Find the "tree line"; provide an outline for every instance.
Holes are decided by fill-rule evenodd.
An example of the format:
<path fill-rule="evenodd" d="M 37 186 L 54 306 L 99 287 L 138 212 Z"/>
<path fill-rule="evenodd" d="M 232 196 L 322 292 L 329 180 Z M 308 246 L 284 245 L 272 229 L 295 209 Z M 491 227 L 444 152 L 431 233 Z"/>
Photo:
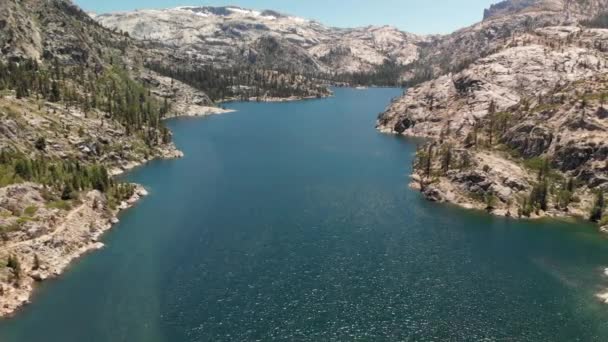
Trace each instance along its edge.
<path fill-rule="evenodd" d="M 338 74 L 338 73 L 322 76 L 334 82 L 347 83 L 352 85 L 369 86 L 377 86 L 400 87 L 406 86 L 408 83 L 402 80 L 402 75 L 407 71 L 412 69 L 411 66 L 404 66 L 393 61 L 385 61 L 384 63 L 378 66 L 372 71 L 364 72 L 342 73 Z"/>
<path fill-rule="evenodd" d="M 608 28 L 608 12 L 604 12 L 599 14 L 593 18 L 589 20 L 582 21 L 581 24 L 584 26 L 591 28 Z"/>
<path fill-rule="evenodd" d="M 149 146 L 156 146 L 168 137 L 162 119 L 169 110 L 170 105 L 166 100 L 162 102 L 151 94 L 150 90 L 132 79 L 124 68 L 114 65 L 106 68 L 97 67 L 92 70 L 82 65 L 70 66 L 64 66 L 56 61 L 45 67 L 34 60 L 27 59 L 19 62 L 0 62 L 0 92 L 8 90 L 14 91 L 17 98 L 33 98 L 37 100 L 44 100 L 54 103 L 62 103 L 68 108 L 72 107 L 80 109 L 85 115 L 89 115 L 93 110 L 99 110 L 105 113 L 106 118 L 121 123 L 126 129 L 127 135 L 140 134 Z"/>
<path fill-rule="evenodd" d="M 293 73 L 262 69 L 251 66 L 236 66 L 228 68 L 216 68 L 209 65 L 181 67 L 171 67 L 159 62 L 146 63 L 146 67 L 163 75 L 183 82 L 206 93 L 214 101 L 219 101 L 236 98 L 240 99 L 259 98 L 264 96 L 285 98 L 293 96 L 304 97 L 319 96 L 326 93 L 326 87 L 316 82 L 310 77 Z"/>
<path fill-rule="evenodd" d="M 76 200 L 81 191 L 96 190 L 106 194 L 110 202 L 114 204 L 132 196 L 135 188 L 131 185 L 115 181 L 110 175 L 105 166 L 96 163 L 92 164 L 83 163 L 77 160 L 55 160 L 41 156 L 31 158 L 19 152 L 7 149 L 3 149 L 0 153 L 0 186 L 23 182 L 33 182 L 44 185 L 50 193 L 60 194 L 58 199 L 65 201 Z"/>

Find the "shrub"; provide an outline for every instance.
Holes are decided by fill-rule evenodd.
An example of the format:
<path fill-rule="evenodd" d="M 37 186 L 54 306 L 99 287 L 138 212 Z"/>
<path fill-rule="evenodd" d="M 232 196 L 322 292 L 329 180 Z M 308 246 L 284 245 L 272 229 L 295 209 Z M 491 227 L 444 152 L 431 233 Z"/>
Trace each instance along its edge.
<path fill-rule="evenodd" d="M 596 195 L 596 199 L 593 207 L 590 214 L 590 220 L 593 222 L 598 222 L 603 219 L 602 218 L 605 207 L 605 202 L 604 195 L 602 191 L 598 191 Z"/>
<path fill-rule="evenodd" d="M 37 139 L 35 143 L 35 148 L 40 151 L 45 151 L 46 149 L 47 144 L 45 138 L 43 137 L 41 137 Z"/>
<path fill-rule="evenodd" d="M 24 209 L 23 215 L 30 217 L 33 217 L 36 213 L 38 209 L 39 208 L 33 205 L 32 206 L 28 206 L 28 207 Z"/>
<path fill-rule="evenodd" d="M 57 201 L 53 201 L 48 203 L 46 206 L 51 209 L 57 209 L 69 211 L 72 207 L 70 202 L 68 201 L 63 200 L 59 200 Z"/>

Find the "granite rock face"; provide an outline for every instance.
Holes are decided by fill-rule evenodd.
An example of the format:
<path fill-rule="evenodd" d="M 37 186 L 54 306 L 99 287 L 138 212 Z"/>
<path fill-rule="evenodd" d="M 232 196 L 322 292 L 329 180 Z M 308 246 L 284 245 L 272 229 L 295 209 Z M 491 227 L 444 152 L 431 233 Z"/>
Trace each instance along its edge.
<path fill-rule="evenodd" d="M 239 63 L 286 68 L 304 73 L 327 72 L 369 72 L 386 62 L 408 65 L 418 59 L 418 45 L 429 38 L 403 32 L 390 26 L 347 29 L 330 28 L 314 21 L 271 11 L 259 11 L 230 6 L 226 7 L 182 7 L 159 10 L 144 10 L 122 13 L 101 14 L 93 17 L 106 27 L 127 32 L 133 37 L 171 47 L 177 53 L 188 56 L 202 63 L 210 63 L 221 66 L 228 66 Z"/>
<path fill-rule="evenodd" d="M 381 131 L 405 135 L 431 138 L 437 146 L 429 150 L 428 145 L 420 150 L 415 177 L 432 199 L 440 198 L 469 207 L 482 209 L 489 208 L 498 214 L 511 215 L 521 210 L 530 194 L 546 177 L 541 170 L 551 170 L 554 189 L 548 207 L 532 215 L 586 215 L 592 203 L 595 190 L 607 187 L 608 101 L 608 29 L 585 28 L 578 24 L 580 20 L 598 13 L 605 3 L 601 1 L 576 2 L 564 1 L 524 1 L 505 1 L 488 10 L 484 22 L 455 33 L 438 44 L 454 51 L 453 58 L 467 60 L 459 71 L 449 72 L 411 88 L 401 97 L 393 101 L 386 111 L 379 116 L 377 126 Z M 453 149 L 466 148 L 474 155 L 465 164 L 454 157 Z M 572 178 L 577 185 L 573 201 L 566 194 L 565 183 Z M 485 53 L 470 54 L 475 46 Z M 440 74 L 449 68 L 437 67 L 434 71 Z M 527 18 L 529 25 L 523 25 L 522 18 Z M 428 160 L 429 151 L 433 152 L 430 164 Z M 563 198 L 568 198 L 567 205 L 563 205 Z M 468 39 L 472 42 L 463 50 Z"/>
<path fill-rule="evenodd" d="M 419 57 L 414 66 L 403 75 L 405 79 L 414 84 L 433 79 L 445 74 L 460 72 L 474 62 L 502 50 L 514 36 L 532 32 L 538 29 L 553 26 L 567 26 L 576 27 L 580 21 L 592 18 L 608 8 L 608 0 L 510 0 L 501 2 L 486 10 L 485 20 L 447 35 L 429 37 L 428 41 L 420 45 Z"/>

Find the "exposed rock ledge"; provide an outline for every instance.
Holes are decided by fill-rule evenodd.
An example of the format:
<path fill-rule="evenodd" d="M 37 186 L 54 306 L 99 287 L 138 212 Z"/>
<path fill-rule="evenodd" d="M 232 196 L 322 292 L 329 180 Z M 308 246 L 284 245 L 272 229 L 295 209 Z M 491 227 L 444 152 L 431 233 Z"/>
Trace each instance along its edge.
<path fill-rule="evenodd" d="M 35 203 L 40 204 L 38 217 L 44 219 L 43 226 L 36 228 L 44 231 L 40 233 L 34 232 L 27 233 L 36 237 L 21 240 L 5 242 L 0 248 L 0 259 L 4 260 L 11 255 L 19 255 L 21 274 L 18 280 L 14 281 L 14 271 L 7 268 L 0 275 L 0 317 L 7 317 L 23 306 L 28 304 L 38 282 L 59 276 L 73 260 L 90 251 L 99 249 L 105 246 L 99 240 L 100 236 L 118 222 L 117 215 L 120 211 L 133 206 L 139 199 L 148 194 L 142 186 L 137 186 L 134 195 L 128 200 L 123 202 L 115 209 L 109 209 L 104 195 L 98 191 L 90 191 L 84 197 L 81 204 L 67 212 L 63 210 L 46 208 L 43 204 L 42 187 L 35 184 L 27 183 L 7 187 L 0 190 L 17 193 L 22 199 L 27 198 L 28 205 Z"/>

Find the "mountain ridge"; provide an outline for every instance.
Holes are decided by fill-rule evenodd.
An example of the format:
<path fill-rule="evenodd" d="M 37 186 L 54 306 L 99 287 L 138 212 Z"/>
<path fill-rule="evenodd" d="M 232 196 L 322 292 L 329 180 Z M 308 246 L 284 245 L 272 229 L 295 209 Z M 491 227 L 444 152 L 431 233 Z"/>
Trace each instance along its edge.
<path fill-rule="evenodd" d="M 568 5 L 571 1 L 507 1 L 494 8 L 495 13 L 479 23 L 444 37 L 435 45 L 441 59 L 445 51 L 451 51 L 463 62 L 455 68 L 452 60 L 441 66 L 441 60 L 426 59 L 430 77 L 393 102 L 378 118 L 378 128 L 385 132 L 430 138 L 429 142 L 418 150 L 412 185 L 431 200 L 452 202 L 468 208 L 482 209 L 500 215 L 526 217 L 553 216 L 575 216 L 600 221 L 605 214 L 605 206 L 596 198 L 608 190 L 608 181 L 605 166 L 608 161 L 605 143 L 608 139 L 608 126 L 605 105 L 608 92 L 606 80 L 608 73 L 608 29 L 581 26 L 585 21 L 605 11 L 606 1 L 577 2 L 571 13 L 545 6 Z M 585 8 L 595 8 L 594 12 L 581 12 Z"/>
<path fill-rule="evenodd" d="M 407 33 L 390 26 L 371 26 L 353 29 L 328 27 L 316 21 L 288 15 L 272 11 L 258 11 L 229 6 L 225 7 L 183 7 L 155 10 L 144 10 L 98 15 L 94 18 L 107 27 L 127 32 L 135 38 L 151 40 L 173 46 L 187 55 L 203 62 L 211 62 L 229 66 L 232 60 L 244 62 L 243 53 L 254 45 L 261 37 L 270 36 L 283 40 L 282 46 L 303 51 L 317 65 L 311 70 L 297 70 L 301 72 L 370 72 L 386 61 L 396 62 L 401 65 L 407 65 L 417 58 L 417 43 L 427 38 Z"/>

